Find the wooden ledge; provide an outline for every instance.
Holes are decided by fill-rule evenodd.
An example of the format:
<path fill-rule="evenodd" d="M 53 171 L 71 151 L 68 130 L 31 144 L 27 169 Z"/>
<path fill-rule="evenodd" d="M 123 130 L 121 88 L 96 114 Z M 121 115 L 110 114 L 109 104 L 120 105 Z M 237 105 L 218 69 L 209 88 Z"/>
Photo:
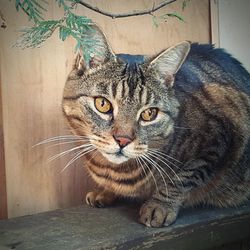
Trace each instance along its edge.
<path fill-rule="evenodd" d="M 147 228 L 137 223 L 138 207 L 132 206 L 124 206 L 100 209 L 96 209 L 85 206 L 60 210 L 5 220 L 0 221 L 0 249 L 37 249 L 41 250 L 84 249 L 172 249 L 207 249 L 225 244 L 250 239 L 250 204 L 236 209 L 208 209 L 200 208 L 183 210 L 179 216 L 175 224 L 169 227 L 157 229 Z"/>

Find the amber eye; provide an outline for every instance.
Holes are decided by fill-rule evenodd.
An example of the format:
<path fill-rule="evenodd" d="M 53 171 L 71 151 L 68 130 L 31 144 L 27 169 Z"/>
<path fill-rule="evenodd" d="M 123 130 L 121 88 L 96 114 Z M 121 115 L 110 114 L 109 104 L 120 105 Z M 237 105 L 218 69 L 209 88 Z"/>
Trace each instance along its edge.
<path fill-rule="evenodd" d="M 95 106 L 98 111 L 102 113 L 110 113 L 108 112 L 112 111 L 112 106 L 111 104 L 106 98 L 102 97 L 96 97 L 94 100 Z"/>
<path fill-rule="evenodd" d="M 141 113 L 141 118 L 143 121 L 147 121 L 148 122 L 153 120 L 156 119 L 158 113 L 158 109 L 156 108 L 151 108 L 147 109 Z"/>

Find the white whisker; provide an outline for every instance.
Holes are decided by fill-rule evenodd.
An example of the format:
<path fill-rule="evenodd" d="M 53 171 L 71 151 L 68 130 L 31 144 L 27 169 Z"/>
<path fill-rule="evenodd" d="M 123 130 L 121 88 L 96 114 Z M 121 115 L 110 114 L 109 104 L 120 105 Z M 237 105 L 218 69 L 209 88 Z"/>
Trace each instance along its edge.
<path fill-rule="evenodd" d="M 69 144 L 83 142 L 89 142 L 89 140 L 85 140 L 79 139 L 80 140 L 69 141 L 65 142 L 55 143 L 51 145 L 47 146 L 49 147 L 52 147 L 57 146 Z"/>
<path fill-rule="evenodd" d="M 161 159 L 167 162 L 167 163 L 172 165 L 178 169 L 180 169 L 180 167 L 168 159 L 166 157 L 164 154 L 160 154 L 160 152 L 155 150 L 148 149 L 148 153 L 149 151 L 150 153 L 155 155 Z"/>
<path fill-rule="evenodd" d="M 32 146 L 32 148 L 40 145 L 56 141 L 66 140 L 70 140 L 72 141 L 82 139 L 88 139 L 88 137 L 86 136 L 79 136 L 65 135 L 63 136 L 59 136 L 48 138 L 44 140 L 43 140 L 36 144 Z"/>
<path fill-rule="evenodd" d="M 147 153 L 161 162 L 171 170 L 177 178 L 178 180 L 182 185 L 183 187 L 183 184 L 181 180 L 177 174 L 171 167 L 169 164 L 164 161 L 165 159 L 166 161 L 166 159 L 159 155 L 155 155 L 158 153 L 152 152 Z"/>
<path fill-rule="evenodd" d="M 82 150 L 73 157 L 65 166 L 61 171 L 60 173 L 61 173 L 67 169 L 70 165 L 78 159 L 85 155 L 85 154 L 90 153 L 90 152 L 95 150 L 96 149 L 92 146 L 89 147 L 89 148 Z"/>
<path fill-rule="evenodd" d="M 138 159 L 142 161 L 145 165 L 146 169 L 147 168 L 151 175 L 153 179 L 157 192 L 159 195 L 159 191 L 157 183 L 155 178 L 153 172 L 147 164 L 147 163 L 143 158 L 139 157 Z"/>
<path fill-rule="evenodd" d="M 89 159 L 87 163 L 89 163 L 94 157 L 97 153 L 99 151 L 96 150 L 93 154 L 91 158 Z"/>
<path fill-rule="evenodd" d="M 184 164 L 182 162 L 175 158 L 163 152 L 158 149 L 154 148 L 149 149 L 152 151 L 154 151 L 166 157 L 175 161 L 180 164 Z"/>
<path fill-rule="evenodd" d="M 78 149 L 80 149 L 86 147 L 92 146 L 92 144 L 85 144 L 78 146 L 62 152 L 57 154 L 56 155 L 49 158 L 48 161 L 49 162 L 50 162 L 56 159 L 69 153 Z"/>
<path fill-rule="evenodd" d="M 152 165 L 158 172 L 160 174 L 165 186 L 166 190 L 167 196 L 169 196 L 168 193 L 167 184 L 161 170 L 160 170 L 156 164 L 156 162 L 152 160 L 149 156 L 144 154 L 145 155 L 140 156 L 142 157 Z"/>
<path fill-rule="evenodd" d="M 139 160 L 137 156 L 135 159 L 137 166 L 138 168 L 138 164 L 140 168 L 141 167 L 143 171 L 145 179 L 147 176 L 146 172 L 144 168 L 144 167 Z"/>
<path fill-rule="evenodd" d="M 168 176 L 168 178 L 174 186 L 174 183 L 170 176 L 160 164 L 154 160 L 152 158 L 152 155 L 149 154 L 151 153 L 147 153 L 147 154 L 150 158 L 150 155 L 151 157 L 150 159 L 155 163 L 162 172 L 163 173 L 164 173 L 167 178 Z"/>

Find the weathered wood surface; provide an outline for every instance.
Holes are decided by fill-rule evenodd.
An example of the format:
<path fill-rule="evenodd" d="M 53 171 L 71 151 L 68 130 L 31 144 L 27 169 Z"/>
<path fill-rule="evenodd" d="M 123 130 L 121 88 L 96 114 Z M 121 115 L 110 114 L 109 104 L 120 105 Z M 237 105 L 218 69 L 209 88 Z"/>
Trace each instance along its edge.
<path fill-rule="evenodd" d="M 137 222 L 138 206 L 130 206 L 132 205 L 101 209 L 96 209 L 84 206 L 68 209 L 58 210 L 51 212 L 16 218 L 4 221 L 0 221 L 0 249 L 34 249 L 38 250 L 51 249 L 55 250 L 72 249 L 161 249 L 190 249 L 194 250 L 199 249 L 207 249 L 229 243 L 246 239 L 250 237 L 250 205 L 246 205 L 236 209 L 189 209 L 182 211 L 176 223 L 170 227 L 157 229 L 147 228 Z"/>

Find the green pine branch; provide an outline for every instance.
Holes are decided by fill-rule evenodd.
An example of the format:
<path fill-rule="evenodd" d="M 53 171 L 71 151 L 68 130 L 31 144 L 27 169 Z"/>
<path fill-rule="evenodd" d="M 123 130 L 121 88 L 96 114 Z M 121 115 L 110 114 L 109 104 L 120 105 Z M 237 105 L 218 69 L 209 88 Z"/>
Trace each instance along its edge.
<path fill-rule="evenodd" d="M 57 0 L 59 7 L 63 7 L 64 11 L 64 15 L 61 19 L 55 20 L 46 20 L 46 21 L 36 18 L 38 14 L 34 12 L 34 10 L 29 12 L 31 16 L 28 17 L 36 23 L 33 27 L 26 27 L 20 30 L 22 34 L 20 36 L 15 45 L 15 46 L 23 49 L 30 48 L 37 48 L 41 47 L 46 40 L 57 30 L 59 30 L 59 38 L 64 42 L 68 37 L 72 37 L 76 41 L 76 45 L 75 50 L 82 50 L 83 52 L 84 58 L 88 63 L 92 54 L 98 54 L 98 51 L 94 51 L 96 50 L 98 41 L 94 40 L 94 35 L 95 31 L 92 27 L 94 24 L 91 19 L 84 16 L 79 16 L 73 13 L 72 11 L 76 3 L 75 1 L 67 0 Z M 27 15 L 27 6 L 30 6 L 30 4 L 33 0 L 26 0 L 25 5 L 22 1 L 22 10 L 24 11 L 23 7 L 26 7 L 25 12 Z M 30 7 L 28 10 L 32 10 Z M 26 2 L 32 1 L 29 3 Z"/>
<path fill-rule="evenodd" d="M 19 47 L 24 49 L 29 48 L 36 48 L 41 46 L 53 33 L 59 26 L 60 22 L 59 20 L 49 20 L 45 21 L 39 21 L 36 26 L 31 27 L 27 27 L 20 30 L 22 33 L 14 46 Z"/>
<path fill-rule="evenodd" d="M 48 2 L 45 0 L 15 0 L 15 6 L 17 11 L 21 10 L 20 9 L 27 15 L 28 15 L 29 19 L 35 22 L 36 23 L 42 20 L 44 20 L 42 16 L 45 11 L 46 13 Z"/>
<path fill-rule="evenodd" d="M 108 14 L 104 11 L 102 11 L 96 7 L 90 5 L 81 0 L 55 0 L 60 8 L 63 8 L 64 12 L 63 17 L 57 20 L 44 20 L 43 15 L 47 10 L 48 4 L 47 0 L 15 0 L 16 11 L 23 11 L 28 16 L 30 21 L 33 21 L 34 25 L 31 27 L 26 27 L 21 30 L 21 34 L 15 46 L 23 48 L 34 48 L 41 47 L 46 40 L 57 30 L 59 31 L 59 38 L 64 42 L 68 37 L 72 37 L 76 42 L 76 50 L 81 50 L 87 63 L 90 59 L 92 54 L 99 55 L 98 47 L 100 42 L 95 39 L 95 31 L 93 28 L 94 22 L 85 16 L 79 16 L 73 13 L 75 7 L 79 4 L 83 5 L 87 8 L 89 8 L 104 15 Z M 182 21 L 184 21 L 183 17 L 179 14 L 175 12 L 173 13 L 168 13 L 158 17 L 152 14 L 153 12 L 177 0 L 165 0 L 157 7 L 153 6 L 152 12 L 144 11 L 124 13 L 121 17 L 132 16 L 130 15 L 151 14 L 153 17 L 153 22 L 157 27 L 159 21 L 165 21 L 170 17 L 175 17 Z M 190 0 L 182 0 L 182 8 L 184 9 Z M 120 17 L 121 14 L 114 14 L 114 16 Z"/>
<path fill-rule="evenodd" d="M 63 7 L 64 11 L 67 11 L 73 8 L 74 6 L 78 1 L 79 0 L 55 0 L 58 4 L 58 5 L 60 8 Z"/>

